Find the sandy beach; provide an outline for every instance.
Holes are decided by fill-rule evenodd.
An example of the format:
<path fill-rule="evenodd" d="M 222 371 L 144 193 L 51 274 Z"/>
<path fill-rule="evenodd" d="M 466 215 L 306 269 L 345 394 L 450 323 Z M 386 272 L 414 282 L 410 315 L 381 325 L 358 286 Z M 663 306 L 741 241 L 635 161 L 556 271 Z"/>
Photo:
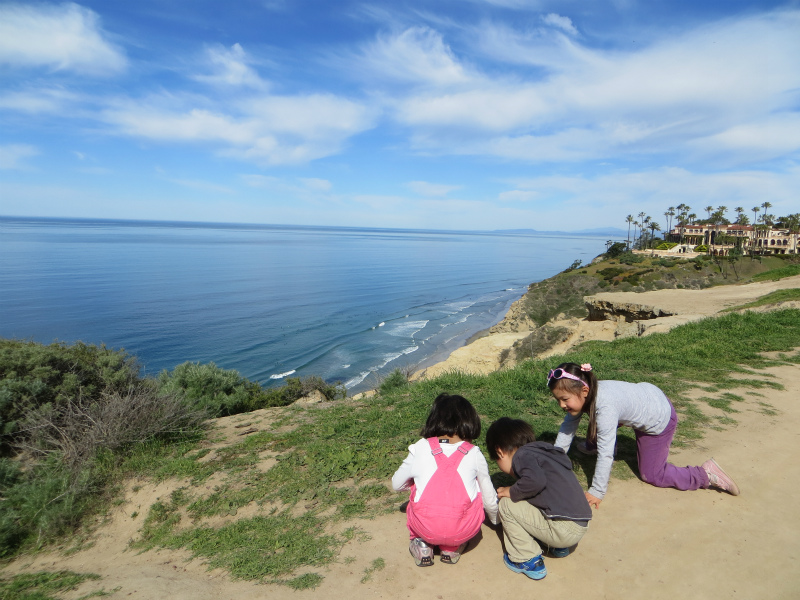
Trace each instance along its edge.
<path fill-rule="evenodd" d="M 100 574 L 105 590 L 118 589 L 113 597 L 182 600 L 289 598 L 349 597 L 353 600 L 387 598 L 481 599 L 503 594 L 542 594 L 554 600 L 578 597 L 638 599 L 800 598 L 800 540 L 797 535 L 800 506 L 793 501 L 800 488 L 800 465 L 791 452 L 800 440 L 799 365 L 786 365 L 750 373 L 753 378 L 773 377 L 784 389 L 723 390 L 744 396 L 733 424 L 721 430 L 708 430 L 699 444 L 672 452 L 671 459 L 677 465 L 698 464 L 712 456 L 735 478 L 742 491 L 738 498 L 711 489 L 689 492 L 655 488 L 635 479 L 612 481 L 607 497 L 595 514 L 588 533 L 573 554 L 563 559 L 546 559 L 548 576 L 538 583 L 506 569 L 502 562 L 502 548 L 498 531 L 485 525 L 456 566 L 435 562 L 433 568 L 417 568 L 409 554 L 404 515 L 398 512 L 359 523 L 370 539 L 348 542 L 336 563 L 320 571 L 325 580 L 316 590 L 296 591 L 284 587 L 233 580 L 220 570 L 209 571 L 201 560 L 188 561 L 186 551 L 151 551 L 138 554 L 127 547 L 141 523 L 129 518 L 132 510 L 142 511 L 177 485 L 174 481 L 156 486 L 142 481 L 136 493 L 130 485 L 124 503 L 113 510 L 108 522 L 98 529 L 92 546 L 69 556 L 51 553 L 21 558 L 6 567 L 5 571 L 66 569 Z M 689 295 L 682 289 L 630 295 L 628 300 L 655 305 L 685 306 L 683 317 L 708 316 L 728 306 L 737 305 L 781 287 L 800 287 L 800 276 L 769 284 L 716 287 Z M 486 336 L 452 354 L 442 369 L 473 368 L 478 372 L 490 367 L 492 354 L 515 338 Z M 373 572 L 364 582 L 365 572 L 375 558 L 383 558 L 386 567 Z M 72 598 L 99 588 L 94 581 L 68 597 Z M 622 301 L 626 294 L 614 294 L 615 301 Z M 698 389 L 697 394 L 723 393 Z M 397 505 L 406 498 L 398 493 Z"/>

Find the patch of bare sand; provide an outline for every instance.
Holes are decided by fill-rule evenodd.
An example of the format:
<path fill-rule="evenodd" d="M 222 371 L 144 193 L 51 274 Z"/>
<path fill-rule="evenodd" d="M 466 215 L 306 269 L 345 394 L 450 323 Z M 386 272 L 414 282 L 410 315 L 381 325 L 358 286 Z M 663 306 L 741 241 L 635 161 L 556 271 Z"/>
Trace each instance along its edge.
<path fill-rule="evenodd" d="M 797 535 L 800 507 L 796 501 L 800 468 L 793 451 L 800 446 L 800 403 L 796 402 L 800 381 L 800 365 L 773 367 L 764 371 L 784 386 L 785 390 L 727 390 L 745 398 L 734 415 L 738 423 L 723 430 L 708 430 L 700 445 L 671 453 L 674 464 L 698 464 L 712 456 L 735 478 L 743 493 L 737 498 L 711 490 L 688 492 L 655 488 L 637 480 L 615 480 L 577 551 L 565 559 L 547 559 L 548 576 L 538 583 L 507 570 L 502 563 L 502 546 L 497 532 L 486 526 L 456 566 L 437 563 L 431 568 L 417 568 L 408 554 L 404 515 L 400 512 L 357 523 L 368 537 L 358 536 L 344 547 L 336 564 L 317 570 L 326 578 L 317 590 L 294 591 L 285 587 L 232 580 L 221 570 L 208 571 L 202 560 L 188 561 L 187 551 L 151 551 L 139 554 L 126 548 L 133 531 L 131 513 L 166 493 L 168 489 L 131 483 L 126 504 L 117 508 L 97 534 L 94 546 L 67 558 L 53 553 L 20 559 L 6 567 L 6 571 L 69 569 L 100 574 L 104 580 L 87 584 L 70 597 L 75 598 L 102 585 L 107 590 L 119 588 L 114 597 L 135 599 L 206 600 L 304 599 L 347 596 L 351 600 L 425 598 L 465 600 L 512 594 L 542 595 L 553 600 L 581 597 L 608 599 L 698 599 L 749 598 L 791 599 L 800 597 L 800 540 Z M 383 558 L 386 567 L 375 571 L 362 583 L 374 559 Z M 778 414 L 764 414 L 764 401 Z"/>

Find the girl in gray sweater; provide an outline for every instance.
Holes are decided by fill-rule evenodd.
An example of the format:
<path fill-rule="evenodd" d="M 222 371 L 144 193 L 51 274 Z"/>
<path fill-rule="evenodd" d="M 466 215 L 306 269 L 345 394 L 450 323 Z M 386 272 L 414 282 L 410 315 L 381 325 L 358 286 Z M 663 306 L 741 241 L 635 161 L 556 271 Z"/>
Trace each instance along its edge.
<path fill-rule="evenodd" d="M 681 490 L 705 489 L 713 486 L 735 495 L 739 494 L 738 486 L 712 458 L 699 466 L 676 467 L 666 461 L 677 424 L 677 417 L 674 407 L 662 390 L 651 384 L 597 379 L 590 364 L 563 363 L 548 373 L 548 387 L 566 414 L 555 443 L 556 447 L 568 451 L 583 414 L 589 414 L 587 445 L 596 445 L 598 458 L 590 489 L 585 493 L 591 507 L 598 508 L 606 493 L 612 464 L 618 426 L 630 426 L 635 430 L 639 471 L 641 479 L 657 487 L 671 487 Z"/>

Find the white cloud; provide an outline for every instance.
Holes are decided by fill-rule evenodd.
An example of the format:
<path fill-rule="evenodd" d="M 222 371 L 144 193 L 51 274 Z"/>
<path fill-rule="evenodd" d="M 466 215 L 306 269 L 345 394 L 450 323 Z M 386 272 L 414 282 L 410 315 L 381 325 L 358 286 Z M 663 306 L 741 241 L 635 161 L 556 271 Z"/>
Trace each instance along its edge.
<path fill-rule="evenodd" d="M 167 178 L 166 180 L 177 185 L 203 192 L 207 192 L 215 194 L 219 193 L 226 194 L 233 194 L 234 190 L 226 186 L 219 185 L 211 182 L 201 180 L 173 178 Z"/>
<path fill-rule="evenodd" d="M 498 195 L 498 199 L 503 202 L 530 202 L 537 199 L 539 195 L 536 191 L 530 190 L 511 190 L 503 192 Z"/>
<path fill-rule="evenodd" d="M 541 18 L 544 23 L 560 29 L 571 35 L 577 35 L 578 33 L 570 18 L 553 13 L 550 13 Z"/>
<path fill-rule="evenodd" d="M 332 185 L 330 181 L 324 179 L 316 178 L 301 178 L 300 181 L 308 190 L 318 192 L 328 192 L 332 189 Z"/>
<path fill-rule="evenodd" d="M 0 145 L 0 169 L 11 170 L 26 168 L 22 161 L 28 158 L 35 156 L 39 154 L 38 150 L 33 146 L 25 144 L 10 144 L 6 145 Z"/>
<path fill-rule="evenodd" d="M 560 215 L 569 214 L 574 227 L 552 227 L 573 230 L 590 227 L 597 223 L 609 224 L 624 228 L 625 212 L 644 212 L 654 218 L 663 228 L 666 224 L 663 215 L 668 207 L 683 203 L 691 205 L 693 212 L 704 216 L 702 208 L 708 205 L 728 207 L 731 216 L 735 206 L 749 207 L 767 200 L 773 204 L 772 213 L 781 215 L 797 211 L 796 190 L 800 188 L 800 167 L 781 172 L 750 170 L 716 173 L 696 173 L 686 169 L 671 167 L 634 172 L 616 171 L 593 177 L 569 176 L 548 176 L 518 179 L 512 182 L 518 189 L 535 191 L 539 195 L 534 208 L 543 222 L 555 224 Z"/>
<path fill-rule="evenodd" d="M 122 134 L 167 142 L 209 142 L 216 145 L 221 155 L 265 165 L 305 163 L 318 158 L 338 153 L 349 137 L 368 129 L 373 125 L 374 116 L 371 110 L 358 103 L 331 95 L 318 94 L 305 96 L 265 96 L 240 101 L 236 115 L 205 108 L 185 108 L 193 100 L 170 97 L 155 98 L 144 102 L 123 101 L 104 112 L 103 118 Z"/>
<path fill-rule="evenodd" d="M 407 187 L 416 193 L 425 196 L 443 197 L 453 191 L 460 189 L 463 186 L 457 185 L 438 184 L 422 181 L 412 181 L 407 183 Z"/>
<path fill-rule="evenodd" d="M 97 14 L 72 2 L 60 5 L 39 4 L 35 5 L 9 4 L 0 6 L 0 63 L 17 67 L 44 67 L 55 70 L 65 70 L 89 74 L 102 74 L 118 72 L 125 69 L 127 61 L 122 51 L 106 39 Z"/>
<path fill-rule="evenodd" d="M 472 80 L 473 76 L 466 67 L 458 62 L 449 46 L 445 44 L 440 33 L 428 27 L 422 26 L 415 26 L 396 34 L 382 34 L 373 42 L 364 46 L 359 57 L 355 60 L 357 72 L 362 75 L 369 75 L 371 79 L 440 86 L 465 84 Z"/>
<path fill-rule="evenodd" d="M 47 88 L 34 88 L 0 94 L 0 109 L 4 109 L 31 114 L 52 113 L 64 110 L 65 106 L 76 101 L 78 96 L 63 89 L 46 87 Z"/>
<path fill-rule="evenodd" d="M 540 55 L 543 37 L 538 34 L 524 35 L 488 25 L 481 46 L 493 58 L 501 57 L 500 47 L 511 47 L 513 56 L 529 56 L 529 64 L 546 67 L 545 71 L 525 79 L 502 76 L 470 78 L 469 84 L 438 90 L 411 88 L 391 104 L 395 119 L 411 127 L 414 148 L 426 152 L 487 155 L 530 161 L 574 160 L 649 155 L 672 155 L 683 159 L 725 155 L 732 165 L 753 156 L 776 157 L 800 150 L 800 136 L 795 135 L 800 96 L 800 11 L 785 11 L 702 26 L 675 37 L 653 40 L 649 47 L 613 51 L 588 48 L 557 33 L 558 46 Z M 521 60 L 508 58 L 516 65 Z"/>
<path fill-rule="evenodd" d="M 248 64 L 250 61 L 240 44 L 236 43 L 230 49 L 220 46 L 208 47 L 206 51 L 209 69 L 213 71 L 211 75 L 195 75 L 194 79 L 208 84 L 241 87 L 248 87 L 256 89 L 264 89 L 268 86 L 259 76 L 257 72 Z"/>

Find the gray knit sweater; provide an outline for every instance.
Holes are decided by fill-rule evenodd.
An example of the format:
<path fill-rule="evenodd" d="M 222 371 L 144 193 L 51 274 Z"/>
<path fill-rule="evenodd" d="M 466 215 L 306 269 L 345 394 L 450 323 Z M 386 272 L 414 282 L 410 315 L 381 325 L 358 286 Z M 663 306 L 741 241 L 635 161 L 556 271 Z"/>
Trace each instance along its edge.
<path fill-rule="evenodd" d="M 596 404 L 598 459 L 589 493 L 602 500 L 607 490 L 612 465 L 618 425 L 629 426 L 646 434 L 655 435 L 662 433 L 667 426 L 671 415 L 671 405 L 665 394 L 657 387 L 648 383 L 633 383 L 611 380 L 598 381 Z M 582 415 L 574 416 L 566 414 L 554 445 L 568 452 Z"/>

